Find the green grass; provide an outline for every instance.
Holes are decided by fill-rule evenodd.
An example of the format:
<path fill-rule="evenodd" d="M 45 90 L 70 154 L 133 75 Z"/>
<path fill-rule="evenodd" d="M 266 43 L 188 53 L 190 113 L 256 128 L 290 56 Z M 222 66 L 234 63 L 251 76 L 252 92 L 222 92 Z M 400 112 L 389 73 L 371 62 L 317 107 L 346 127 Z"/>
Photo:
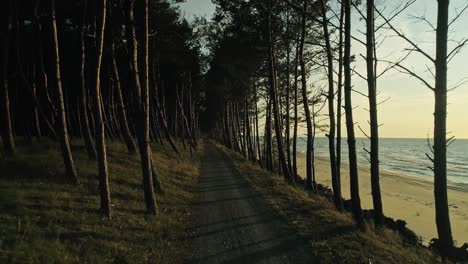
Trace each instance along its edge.
<path fill-rule="evenodd" d="M 157 170 L 163 182 L 165 193 L 156 195 L 159 209 L 158 217 L 146 215 L 143 195 L 141 169 L 138 155 L 129 156 L 123 144 L 112 142 L 108 144 L 108 155 L 112 210 L 113 216 L 111 221 L 99 214 L 97 163 L 88 160 L 84 148 L 80 142 L 73 142 L 72 150 L 81 184 L 77 186 L 68 185 L 63 179 L 64 169 L 57 143 L 45 140 L 39 143 L 28 144 L 18 140 L 15 158 L 6 158 L 0 155 L 0 263 L 143 263 L 147 262 L 168 263 L 181 263 L 189 256 L 190 245 L 186 244 L 190 213 L 190 204 L 193 198 L 193 189 L 199 173 L 199 159 L 196 152 L 193 157 L 186 151 L 179 155 L 173 153 L 168 144 L 152 146 L 157 166 Z"/>
<path fill-rule="evenodd" d="M 341 213 L 336 210 L 331 202 L 323 198 L 310 193 L 299 187 L 295 188 L 287 184 L 281 177 L 264 172 L 259 167 L 248 162 L 240 155 L 222 146 L 217 146 L 231 157 L 237 168 L 278 213 L 310 244 L 316 257 L 320 259 L 320 263 L 396 263 L 400 264 L 415 263 L 440 263 L 440 259 L 433 255 L 431 251 L 424 247 L 406 243 L 400 234 L 388 229 L 376 230 L 373 226 L 367 225 L 367 231 L 363 232 L 357 228 L 350 213 Z"/>

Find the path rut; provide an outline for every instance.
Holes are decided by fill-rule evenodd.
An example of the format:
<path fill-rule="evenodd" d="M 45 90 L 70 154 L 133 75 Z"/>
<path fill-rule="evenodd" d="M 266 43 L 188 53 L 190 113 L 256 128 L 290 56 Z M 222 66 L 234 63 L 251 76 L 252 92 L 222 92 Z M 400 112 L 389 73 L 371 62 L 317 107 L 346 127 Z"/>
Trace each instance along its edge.
<path fill-rule="evenodd" d="M 211 143 L 207 143 L 202 157 L 201 174 L 196 192 L 196 197 L 193 207 L 193 238 L 194 254 L 190 263 L 314 263 L 311 249 L 307 246 L 306 241 L 300 238 L 286 223 L 264 200 L 261 195 L 250 186 L 247 181 L 238 171 L 228 156 Z"/>

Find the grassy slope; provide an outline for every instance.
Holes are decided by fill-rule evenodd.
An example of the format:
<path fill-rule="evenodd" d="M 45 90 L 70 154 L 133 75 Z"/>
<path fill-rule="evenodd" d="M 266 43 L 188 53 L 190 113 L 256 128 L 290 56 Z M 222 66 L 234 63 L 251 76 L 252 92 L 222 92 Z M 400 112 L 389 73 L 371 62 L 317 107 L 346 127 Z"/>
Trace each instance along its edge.
<path fill-rule="evenodd" d="M 83 146 L 73 145 L 73 152 L 81 184 L 77 187 L 65 184 L 61 180 L 63 173 L 63 165 L 57 144 L 45 141 L 40 143 L 28 144 L 18 142 L 16 159 L 6 159 L 0 156 L 0 263 L 32 262 L 37 263 L 99 263 L 103 262 L 132 263 L 154 262 L 161 263 L 173 263 L 181 262 L 188 256 L 189 246 L 184 241 L 190 216 L 190 203 L 193 197 L 193 190 L 199 171 L 199 159 L 185 152 L 180 157 L 173 153 L 168 146 L 153 145 L 158 170 L 164 185 L 165 193 L 156 195 L 160 213 L 156 218 L 145 215 L 140 164 L 138 155 L 131 156 L 127 154 L 125 146 L 118 143 L 110 143 L 108 149 L 113 220 L 109 221 L 98 213 L 99 204 L 97 174 L 97 163 L 88 161 Z"/>
<path fill-rule="evenodd" d="M 218 145 L 221 149 L 231 157 L 239 170 L 247 179 L 284 218 L 289 223 L 309 242 L 321 263 L 438 263 L 441 262 L 426 248 L 415 246 L 405 243 L 399 234 L 387 229 L 378 231 L 369 226 L 367 232 L 362 232 L 357 229 L 350 213 L 339 213 L 329 201 L 306 192 L 300 188 L 294 188 L 285 183 L 282 177 L 275 177 L 263 171 L 259 167 L 248 162 L 240 155 L 228 149 Z"/>

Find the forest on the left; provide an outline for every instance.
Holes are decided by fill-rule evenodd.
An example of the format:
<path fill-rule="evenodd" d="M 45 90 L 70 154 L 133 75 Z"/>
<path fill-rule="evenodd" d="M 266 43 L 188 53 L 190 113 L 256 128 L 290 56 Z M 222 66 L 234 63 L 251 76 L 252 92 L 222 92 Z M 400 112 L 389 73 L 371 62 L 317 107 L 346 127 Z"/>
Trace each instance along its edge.
<path fill-rule="evenodd" d="M 0 69 L 1 143 L 0 152 L 0 263 L 51 263 L 57 261 L 67 263 L 93 263 L 111 261 L 147 262 L 154 258 L 161 262 L 186 258 L 186 226 L 190 217 L 189 205 L 193 197 L 193 187 L 198 176 L 199 159 L 197 150 L 203 147 L 197 142 L 201 79 L 200 46 L 192 26 L 182 17 L 176 4 L 165 1 L 139 1 L 87 0 L 73 1 L 7 0 L 2 5 L 0 19 Z"/>

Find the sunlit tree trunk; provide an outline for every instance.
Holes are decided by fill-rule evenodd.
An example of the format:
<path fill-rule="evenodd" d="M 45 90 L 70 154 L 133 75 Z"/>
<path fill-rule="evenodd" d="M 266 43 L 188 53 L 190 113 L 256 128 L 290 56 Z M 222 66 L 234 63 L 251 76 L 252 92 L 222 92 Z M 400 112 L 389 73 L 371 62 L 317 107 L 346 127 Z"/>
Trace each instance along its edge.
<path fill-rule="evenodd" d="M 51 17 L 52 27 L 53 43 L 53 52 L 52 52 L 54 63 L 54 67 L 56 80 L 58 107 L 58 115 L 59 127 L 58 131 L 60 143 L 66 171 L 67 175 L 74 184 L 78 184 L 79 180 L 76 172 L 74 162 L 72 156 L 69 140 L 67 124 L 62 85 L 61 75 L 60 70 L 60 61 L 59 48 L 57 27 L 55 11 L 55 0 L 51 0 Z"/>
<path fill-rule="evenodd" d="M 101 86 L 101 71 L 102 57 L 104 42 L 104 38 L 106 19 L 106 4 L 107 0 L 100 0 L 98 4 L 97 21 L 97 45 L 95 62 L 96 60 L 95 70 L 93 74 L 94 87 L 93 91 L 95 120 L 96 136 L 96 143 L 98 163 L 100 198 L 100 204 L 102 212 L 110 219 L 111 218 L 110 201 L 110 196 L 106 149 L 105 136 L 105 129 L 103 121 L 103 111 L 104 105 L 102 105 Z"/>

